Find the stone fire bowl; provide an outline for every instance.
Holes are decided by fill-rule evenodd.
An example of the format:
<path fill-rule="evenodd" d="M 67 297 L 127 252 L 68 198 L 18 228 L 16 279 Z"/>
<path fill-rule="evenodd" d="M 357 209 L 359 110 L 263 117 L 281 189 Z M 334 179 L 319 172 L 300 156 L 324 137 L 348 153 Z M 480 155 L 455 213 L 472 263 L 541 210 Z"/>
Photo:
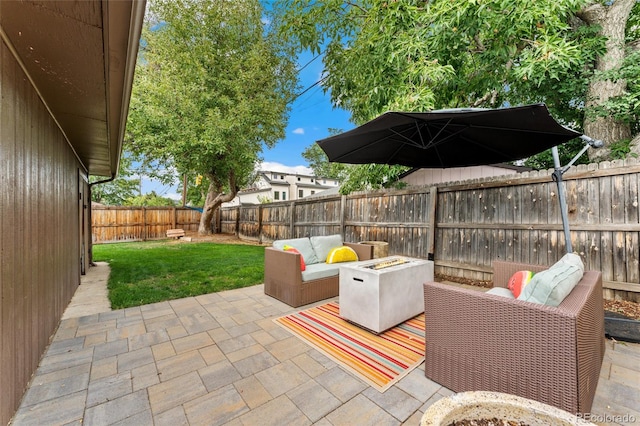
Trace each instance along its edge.
<path fill-rule="evenodd" d="M 491 419 L 508 420 L 522 422 L 531 426 L 547 426 L 552 424 L 559 426 L 574 426 L 595 425 L 567 412 L 546 404 L 509 394 L 483 391 L 472 391 L 458 393 L 440 400 L 431 405 L 424 414 L 421 420 L 421 426 L 446 426 L 456 421 L 467 420 Z"/>

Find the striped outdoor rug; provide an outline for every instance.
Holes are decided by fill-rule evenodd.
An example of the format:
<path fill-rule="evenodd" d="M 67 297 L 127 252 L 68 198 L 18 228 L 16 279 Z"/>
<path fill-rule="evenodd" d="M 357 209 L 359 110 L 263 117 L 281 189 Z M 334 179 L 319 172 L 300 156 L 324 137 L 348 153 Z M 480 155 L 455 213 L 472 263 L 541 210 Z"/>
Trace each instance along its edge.
<path fill-rule="evenodd" d="M 307 343 L 325 354 L 349 371 L 354 373 L 381 392 L 383 392 L 416 367 L 424 360 L 424 315 L 419 315 L 379 335 L 374 334 L 340 318 L 337 301 L 326 304 L 278 318 L 274 321 L 290 331 Z"/>

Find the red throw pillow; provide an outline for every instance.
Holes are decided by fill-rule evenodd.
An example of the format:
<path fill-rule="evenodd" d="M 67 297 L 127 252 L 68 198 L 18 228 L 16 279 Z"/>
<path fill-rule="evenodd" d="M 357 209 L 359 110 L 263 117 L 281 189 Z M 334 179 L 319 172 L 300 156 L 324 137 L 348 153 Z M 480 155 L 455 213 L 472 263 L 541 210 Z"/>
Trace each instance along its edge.
<path fill-rule="evenodd" d="M 534 275 L 533 271 L 518 271 L 509 279 L 508 286 L 509 289 L 513 294 L 515 298 L 519 298 L 518 297 L 524 288 L 531 280 Z"/>
<path fill-rule="evenodd" d="M 291 246 L 285 245 L 283 248 L 284 251 L 300 254 L 300 265 L 301 271 L 305 271 L 306 269 L 306 265 L 303 257 L 298 250 Z"/>

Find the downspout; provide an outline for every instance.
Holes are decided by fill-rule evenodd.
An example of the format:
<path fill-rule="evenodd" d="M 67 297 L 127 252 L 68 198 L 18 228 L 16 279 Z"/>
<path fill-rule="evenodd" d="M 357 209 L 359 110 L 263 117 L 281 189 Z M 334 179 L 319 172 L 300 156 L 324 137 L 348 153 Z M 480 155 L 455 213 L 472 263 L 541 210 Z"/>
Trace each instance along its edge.
<path fill-rule="evenodd" d="M 110 178 L 104 180 L 93 182 L 88 185 L 89 192 L 88 196 L 89 200 L 89 211 L 88 218 L 90 226 L 90 229 L 92 229 L 92 209 L 91 205 L 92 195 L 92 187 L 95 185 L 107 183 L 112 181 L 116 178 L 116 174 L 114 172 Z M 93 237 L 91 237 L 89 243 L 88 251 L 89 255 L 89 266 L 97 266 L 93 261 Z"/>

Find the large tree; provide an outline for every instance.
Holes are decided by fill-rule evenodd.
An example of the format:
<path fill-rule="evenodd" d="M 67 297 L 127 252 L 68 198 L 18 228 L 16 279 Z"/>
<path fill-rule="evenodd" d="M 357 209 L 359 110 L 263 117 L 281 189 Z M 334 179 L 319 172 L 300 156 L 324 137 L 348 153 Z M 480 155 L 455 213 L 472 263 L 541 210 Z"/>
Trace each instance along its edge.
<path fill-rule="evenodd" d="M 353 122 L 361 124 L 388 110 L 426 110 L 461 107 L 488 107 L 545 102 L 555 117 L 572 127 L 587 130 L 591 137 L 602 139 L 610 146 L 637 133 L 638 115 L 638 85 L 628 85 L 628 75 L 638 69 L 635 61 L 624 61 L 633 52 L 627 47 L 637 45 L 637 17 L 639 10 L 636 0 L 595 1 L 591 0 L 422 0 L 362 0 L 347 2 L 332 0 L 310 3 L 304 0 L 278 0 L 278 9 L 283 16 L 282 35 L 296 41 L 300 48 L 323 52 L 326 75 L 323 85 L 335 105 L 351 111 Z M 636 101 L 635 110 L 630 99 Z M 617 116 L 611 113 L 617 107 Z"/>
<path fill-rule="evenodd" d="M 258 0 L 154 0 L 149 3 L 149 11 L 143 31 L 140 56 L 137 64 L 127 131 L 127 142 L 130 149 L 149 160 L 155 160 L 167 167 L 174 167 L 178 175 L 203 175 L 208 184 L 199 233 L 209 233 L 214 210 L 222 203 L 234 198 L 239 188 L 247 183 L 264 147 L 270 147 L 283 137 L 289 108 L 296 86 L 294 55 L 286 43 L 273 35 Z"/>
<path fill-rule="evenodd" d="M 636 155 L 640 154 L 640 131 L 638 127 L 640 119 L 640 29 L 639 25 L 640 13 L 640 3 L 636 0 L 617 0 L 604 2 L 594 2 L 578 12 L 577 16 L 590 25 L 602 28 L 599 33 L 606 38 L 606 52 L 598 57 L 596 63 L 596 73 L 590 82 L 586 98 L 587 112 L 584 123 L 584 132 L 606 142 L 608 149 L 590 151 L 590 157 L 595 160 L 606 159 L 610 156 L 612 148 L 621 143 L 629 142 L 631 151 Z"/>

